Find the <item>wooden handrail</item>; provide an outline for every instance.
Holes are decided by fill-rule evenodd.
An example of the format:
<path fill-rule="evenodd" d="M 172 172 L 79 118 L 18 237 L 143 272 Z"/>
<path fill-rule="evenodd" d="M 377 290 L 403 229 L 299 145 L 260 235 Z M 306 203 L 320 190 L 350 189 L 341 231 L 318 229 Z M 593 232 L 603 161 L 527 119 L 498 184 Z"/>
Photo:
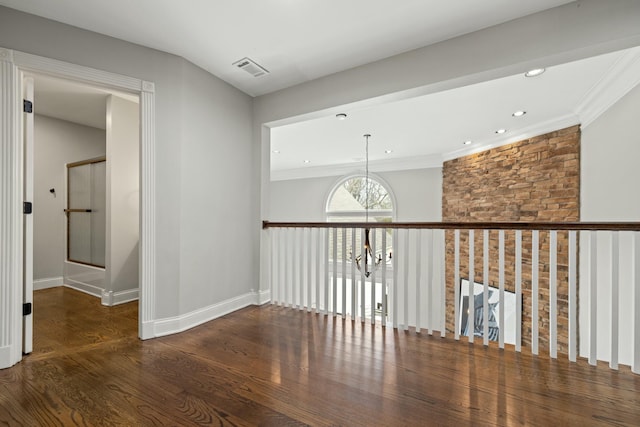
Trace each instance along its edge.
<path fill-rule="evenodd" d="M 493 230 L 549 230 L 606 231 L 640 231 L 640 222 L 367 222 L 272 222 L 264 220 L 262 224 L 262 229 L 277 228 L 371 228 L 406 229 L 467 229 L 480 230 L 484 229 Z"/>

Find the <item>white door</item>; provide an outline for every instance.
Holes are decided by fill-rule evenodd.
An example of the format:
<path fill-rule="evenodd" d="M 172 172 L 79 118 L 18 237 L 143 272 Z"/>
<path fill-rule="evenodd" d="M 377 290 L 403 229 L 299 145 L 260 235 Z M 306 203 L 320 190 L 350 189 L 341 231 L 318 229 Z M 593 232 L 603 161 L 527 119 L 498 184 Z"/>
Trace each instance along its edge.
<path fill-rule="evenodd" d="M 29 313 L 23 315 L 23 353 L 27 354 L 32 352 L 33 346 L 33 317 L 32 313 L 33 291 L 33 214 L 25 213 L 24 218 L 24 288 L 23 293 L 24 297 L 23 302 L 26 309 L 22 313 Z M 34 111 L 33 106 L 34 82 L 32 77 L 25 77 L 23 80 L 23 92 L 25 103 L 25 111 L 23 114 L 24 134 L 24 189 L 23 200 L 29 203 L 33 202 L 34 156 Z M 25 112 L 28 110 L 27 105 L 30 101 L 32 112 Z"/>

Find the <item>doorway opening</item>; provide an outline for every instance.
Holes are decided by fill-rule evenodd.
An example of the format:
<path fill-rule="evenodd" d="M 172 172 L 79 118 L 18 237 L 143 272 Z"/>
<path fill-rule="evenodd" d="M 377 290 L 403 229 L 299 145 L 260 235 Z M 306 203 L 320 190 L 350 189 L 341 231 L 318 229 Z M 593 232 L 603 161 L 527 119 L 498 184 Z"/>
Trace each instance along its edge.
<path fill-rule="evenodd" d="M 139 96 L 61 78 L 35 73 L 25 73 L 24 81 L 33 85 L 32 113 L 32 120 L 25 120 L 25 194 L 30 190 L 33 202 L 32 235 L 25 229 L 25 276 L 33 278 L 33 347 L 29 348 L 26 335 L 29 325 L 25 325 L 24 353 L 33 352 L 36 357 L 102 341 L 130 336 L 135 338 L 138 321 L 140 209 L 140 115 Z M 27 138 L 31 132 L 34 146 L 29 151 Z M 29 291 L 25 283 L 25 298 Z"/>

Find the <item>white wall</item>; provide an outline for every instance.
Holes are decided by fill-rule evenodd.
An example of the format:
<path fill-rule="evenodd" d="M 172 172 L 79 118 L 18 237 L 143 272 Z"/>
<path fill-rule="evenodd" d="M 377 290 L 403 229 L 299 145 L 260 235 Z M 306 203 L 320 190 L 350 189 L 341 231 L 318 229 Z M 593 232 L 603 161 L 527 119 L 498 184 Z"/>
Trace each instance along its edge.
<path fill-rule="evenodd" d="M 637 124 L 640 107 L 640 86 L 637 86 L 602 115 L 582 131 L 581 146 L 581 221 L 640 221 L 640 199 L 638 195 L 640 147 L 640 137 Z M 598 261 L 597 328 L 598 358 L 602 360 L 610 360 L 611 295 L 610 290 L 611 265 L 608 233 L 598 233 Z M 622 246 L 620 252 L 621 260 L 619 306 L 618 316 L 620 329 L 620 362 L 629 365 L 632 361 L 632 327 L 633 323 L 631 304 L 633 292 L 631 284 L 631 246 L 630 235 L 622 233 L 621 238 Z M 581 236 L 580 283 L 580 305 L 588 308 L 588 236 Z M 584 357 L 587 353 L 589 342 L 586 338 L 589 327 L 588 310 L 580 310 L 581 341 L 580 352 Z"/>
<path fill-rule="evenodd" d="M 389 186 L 396 199 L 396 220 L 401 222 L 422 221 L 441 221 L 442 215 L 442 168 L 437 168 L 422 169 L 375 173 L 379 177 L 383 179 Z M 325 210 L 326 197 L 342 177 L 321 177 L 304 179 L 276 181 L 271 181 L 270 196 L 270 221 L 326 221 Z M 354 168 L 353 173 L 359 173 L 360 169 Z"/>
<path fill-rule="evenodd" d="M 140 202 L 139 187 L 140 180 L 139 167 L 139 104 L 111 94 L 107 99 L 106 137 L 107 151 L 106 188 L 107 210 L 106 221 L 105 292 L 112 293 L 139 288 L 139 250 L 139 206 Z"/>
<path fill-rule="evenodd" d="M 36 114 L 34 118 L 34 142 L 35 146 L 34 163 L 34 280 L 53 279 L 63 280 L 63 264 L 66 257 L 66 216 L 63 211 L 65 207 L 65 164 L 97 157 L 105 155 L 105 131 Z M 49 189 L 55 189 L 55 194 L 50 193 Z M 35 104 L 37 109 L 37 98 Z"/>
<path fill-rule="evenodd" d="M 253 217 L 247 218 L 259 208 L 251 199 L 249 178 L 239 181 L 240 188 L 231 181 L 241 174 L 249 177 L 252 166 L 251 145 L 251 126 L 252 102 L 250 97 L 180 57 L 6 8 L 0 6 L 0 46 L 7 48 L 155 82 L 156 188 L 156 216 L 155 220 L 157 255 L 155 262 L 155 319 L 173 319 L 185 314 L 184 309 L 208 307 L 230 297 L 244 295 L 257 284 L 258 266 L 250 260 L 242 263 L 241 272 L 231 280 L 222 276 L 208 286 L 206 293 L 201 292 L 192 281 L 212 275 L 211 263 L 190 263 L 186 267 L 182 265 L 189 259 L 181 252 L 183 248 L 196 247 L 201 249 L 203 236 L 210 240 L 216 235 L 223 220 L 233 217 L 233 224 L 225 228 L 228 234 L 221 239 L 224 245 L 215 247 L 231 254 L 246 254 L 257 241 L 247 230 L 257 227 Z M 194 215 L 182 215 L 188 208 L 182 206 L 183 201 L 193 201 L 194 197 L 182 197 L 186 190 L 218 208 Z M 192 170 L 191 159 L 207 159 L 218 162 L 202 173 L 203 169 Z M 223 160 L 224 153 L 230 153 L 224 167 L 217 167 Z M 230 258 L 218 255 L 218 265 Z M 235 231 L 239 232 L 233 239 L 227 236 Z M 183 269 L 191 270 L 184 276 L 180 274 Z M 212 182 L 217 184 L 212 193 Z"/>

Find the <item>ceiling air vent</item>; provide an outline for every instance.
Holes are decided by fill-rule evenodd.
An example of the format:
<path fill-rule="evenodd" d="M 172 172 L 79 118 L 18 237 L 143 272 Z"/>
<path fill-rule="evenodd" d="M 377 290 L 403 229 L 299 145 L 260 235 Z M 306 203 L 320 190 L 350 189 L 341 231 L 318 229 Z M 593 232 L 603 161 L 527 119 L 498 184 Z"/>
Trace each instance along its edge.
<path fill-rule="evenodd" d="M 259 77 L 268 74 L 270 72 L 249 58 L 247 57 L 242 59 L 233 63 L 233 65 L 247 72 L 255 77 Z"/>

